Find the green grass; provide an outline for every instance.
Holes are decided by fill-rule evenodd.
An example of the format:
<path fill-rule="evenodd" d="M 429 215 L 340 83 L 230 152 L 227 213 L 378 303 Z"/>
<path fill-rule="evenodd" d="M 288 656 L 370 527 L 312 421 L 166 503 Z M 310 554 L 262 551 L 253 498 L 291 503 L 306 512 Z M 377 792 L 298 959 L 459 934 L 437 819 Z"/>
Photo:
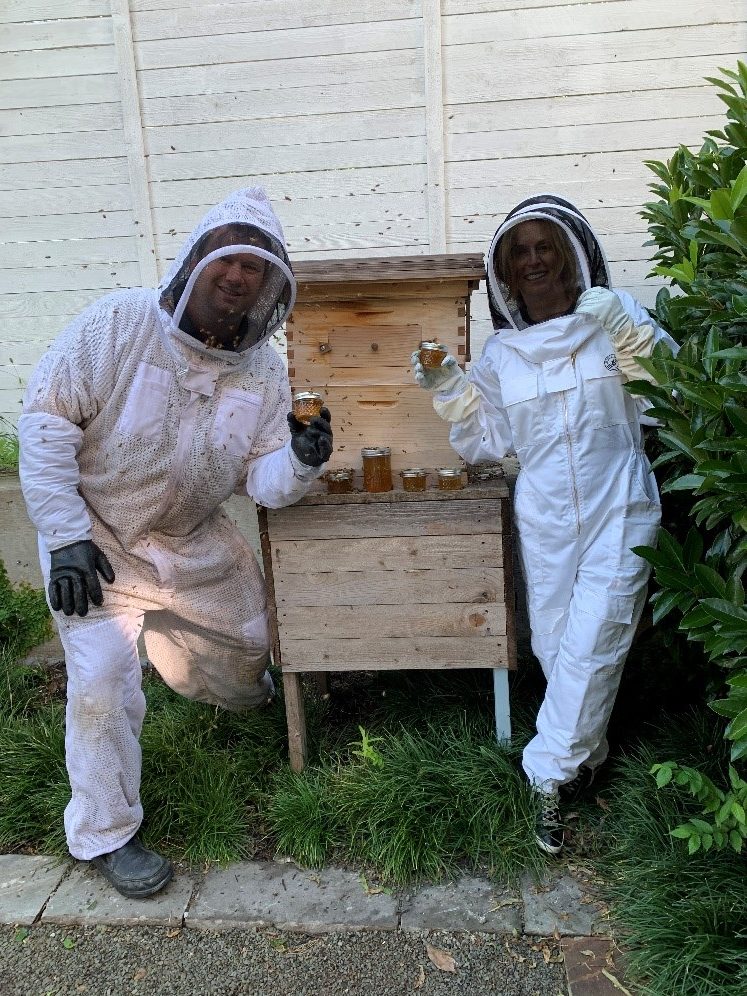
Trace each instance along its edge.
<path fill-rule="evenodd" d="M 0 472 L 17 471 L 19 460 L 19 442 L 17 434 L 10 432 L 0 432 Z"/>
<path fill-rule="evenodd" d="M 649 769 L 653 763 L 674 757 L 715 777 L 727 762 L 717 719 L 702 712 L 670 724 L 666 719 L 644 745 L 618 762 L 606 796 L 611 807 L 598 842 L 598 866 L 608 881 L 615 922 L 627 952 L 627 974 L 646 996 L 741 996 L 747 995 L 747 857 L 728 850 L 689 857 L 682 842 L 671 837 L 668 831 L 698 811 L 697 803 L 671 785 L 657 793 Z"/>

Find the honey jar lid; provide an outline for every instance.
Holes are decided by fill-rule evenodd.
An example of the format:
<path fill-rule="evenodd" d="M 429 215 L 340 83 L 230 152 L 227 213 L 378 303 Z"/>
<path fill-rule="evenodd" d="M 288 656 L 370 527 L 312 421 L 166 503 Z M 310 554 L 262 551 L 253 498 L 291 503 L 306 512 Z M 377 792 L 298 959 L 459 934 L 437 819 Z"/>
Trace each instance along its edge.
<path fill-rule="evenodd" d="M 443 351 L 447 351 L 447 347 L 443 344 L 439 342 L 435 341 L 421 341 L 419 348 L 424 349 L 438 350 Z"/>
<path fill-rule="evenodd" d="M 293 397 L 294 401 L 322 399 L 321 393 L 313 390 L 301 390 L 294 392 Z"/>
<path fill-rule="evenodd" d="M 443 477 L 447 478 L 452 477 L 460 477 L 462 473 L 462 468 L 458 467 L 446 467 L 444 468 L 437 468 L 437 473 L 439 477 Z"/>
<path fill-rule="evenodd" d="M 425 469 L 419 468 L 407 468 L 400 471 L 400 476 L 405 477 L 413 477 L 422 476 L 426 474 Z"/>
<path fill-rule="evenodd" d="M 353 475 L 352 469 L 348 468 L 341 468 L 330 471 L 325 475 L 327 480 L 333 480 L 338 481 L 351 479 Z"/>
<path fill-rule="evenodd" d="M 360 454 L 364 457 L 372 458 L 370 457 L 391 456 L 391 447 L 363 447 Z"/>

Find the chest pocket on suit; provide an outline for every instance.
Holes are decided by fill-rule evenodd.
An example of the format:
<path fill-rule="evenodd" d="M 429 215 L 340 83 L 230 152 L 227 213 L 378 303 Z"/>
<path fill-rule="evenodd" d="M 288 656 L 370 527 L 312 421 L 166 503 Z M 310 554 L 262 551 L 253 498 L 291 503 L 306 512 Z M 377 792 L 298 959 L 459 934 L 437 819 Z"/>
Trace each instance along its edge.
<path fill-rule="evenodd" d="M 243 458 L 248 457 L 257 428 L 262 401 L 262 396 L 235 389 L 229 389 L 222 391 L 216 407 L 211 435 L 211 443 L 218 449 L 232 456 Z"/>
<path fill-rule="evenodd" d="M 541 427 L 541 418 L 538 408 L 538 378 L 536 373 L 515 376 L 508 376 L 500 381 L 503 404 L 510 423 L 514 445 L 517 450 L 534 442 Z"/>
<path fill-rule="evenodd" d="M 138 366 L 123 410 L 116 424 L 116 430 L 123 434 L 153 441 L 158 440 L 161 436 L 166 415 L 173 376 L 171 372 L 141 361 Z"/>
<path fill-rule="evenodd" d="M 619 369 L 612 344 L 608 341 L 605 347 L 587 351 L 577 357 L 583 384 L 585 400 L 594 426 L 600 428 L 636 421 L 635 406 L 632 399 L 623 388 L 624 379 Z"/>

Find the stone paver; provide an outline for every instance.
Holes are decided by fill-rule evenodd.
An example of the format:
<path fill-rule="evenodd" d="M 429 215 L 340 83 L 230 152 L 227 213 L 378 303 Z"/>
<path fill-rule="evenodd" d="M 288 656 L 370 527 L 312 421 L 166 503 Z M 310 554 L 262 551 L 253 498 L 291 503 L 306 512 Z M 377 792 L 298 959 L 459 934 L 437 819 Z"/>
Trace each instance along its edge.
<path fill-rule="evenodd" d="M 510 933 L 521 930 L 521 897 L 504 889 L 495 887 L 488 881 L 464 876 L 455 883 L 425 887 L 416 893 L 404 898 L 400 925 L 403 930 L 458 930 L 494 933 Z"/>
<path fill-rule="evenodd" d="M 595 937 L 568 937 L 563 939 L 561 946 L 563 953 L 570 996 L 619 996 L 620 991 L 627 992 L 622 983 L 619 969 L 616 964 L 616 950 L 611 938 Z"/>
<path fill-rule="evenodd" d="M 66 925 L 78 924 L 85 925 L 101 923 L 119 926 L 149 926 L 168 925 L 180 926 L 195 885 L 193 878 L 186 874 L 178 874 L 159 894 L 143 899 L 128 899 L 122 896 L 97 872 L 89 865 L 80 863 L 74 866 L 70 874 L 61 884 L 51 897 L 42 917 L 42 922 Z"/>
<path fill-rule="evenodd" d="M 29 925 L 34 922 L 50 896 L 70 868 L 70 863 L 52 857 L 16 855 L 0 855 L 0 925 Z"/>
<path fill-rule="evenodd" d="M 584 936 L 607 933 L 609 928 L 604 916 L 606 911 L 601 903 L 595 901 L 591 895 L 585 891 L 578 881 L 567 874 L 549 874 L 539 885 L 526 878 L 522 881 L 522 897 L 524 905 L 524 934 L 546 936 L 554 934 L 564 936 Z"/>
<path fill-rule="evenodd" d="M 275 926 L 281 929 L 298 930 L 313 934 L 317 933 L 366 929 L 393 930 L 398 927 L 398 907 L 396 899 L 388 893 L 367 891 L 359 874 L 338 869 L 326 869 L 317 873 L 301 870 L 291 864 L 268 862 L 247 862 L 208 872 L 187 915 L 186 926 L 198 929 L 215 929 L 234 927 L 239 923 L 251 926 Z"/>

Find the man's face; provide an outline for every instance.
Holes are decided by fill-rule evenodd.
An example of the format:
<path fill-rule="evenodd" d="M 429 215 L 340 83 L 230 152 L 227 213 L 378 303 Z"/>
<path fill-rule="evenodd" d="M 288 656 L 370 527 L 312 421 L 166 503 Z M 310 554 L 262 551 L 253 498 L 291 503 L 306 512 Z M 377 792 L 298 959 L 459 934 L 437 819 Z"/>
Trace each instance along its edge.
<path fill-rule="evenodd" d="M 223 326 L 235 327 L 256 302 L 262 287 L 267 263 L 264 259 L 249 253 L 234 253 L 217 259 L 208 264 L 199 275 L 190 294 L 186 309 L 188 316 L 199 327 L 214 331 Z M 219 230 L 210 236 L 205 245 L 205 255 L 219 248 L 246 243 L 247 236 L 240 233 Z"/>
<path fill-rule="evenodd" d="M 543 297 L 547 294 L 555 292 L 562 287 L 560 276 L 562 269 L 562 261 L 549 237 L 548 223 L 540 221 L 527 221 L 517 226 L 510 257 L 510 266 L 520 294 L 525 301 Z"/>

